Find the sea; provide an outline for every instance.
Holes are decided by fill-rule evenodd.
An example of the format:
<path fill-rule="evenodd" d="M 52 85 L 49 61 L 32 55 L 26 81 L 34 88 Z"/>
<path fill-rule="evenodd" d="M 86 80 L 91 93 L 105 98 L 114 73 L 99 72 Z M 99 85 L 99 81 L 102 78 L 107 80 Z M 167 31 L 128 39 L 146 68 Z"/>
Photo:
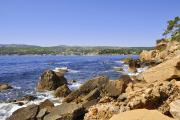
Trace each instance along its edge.
<path fill-rule="evenodd" d="M 125 74 L 134 75 L 128 72 L 128 66 L 121 61 L 125 58 L 130 57 L 136 59 L 140 57 L 137 55 L 104 55 L 100 56 L 96 55 L 92 56 L 72 56 L 50 55 L 46 55 L 42 56 L 38 55 L 24 55 L 20 56 L 16 55 L 11 56 L 7 55 L 8 56 L 0 56 L 0 83 L 6 83 L 10 84 L 13 88 L 5 91 L 0 92 L 0 120 L 4 120 L 12 114 L 16 110 L 31 104 L 37 104 L 47 99 L 51 100 L 56 105 L 60 105 L 62 98 L 54 98 L 51 91 L 47 92 L 36 92 L 36 86 L 38 82 L 40 76 L 45 70 L 49 69 L 53 70 L 57 67 L 67 67 L 69 71 L 65 75 L 69 83 L 73 80 L 77 82 L 69 85 L 69 87 L 72 91 L 76 89 L 86 81 L 94 77 L 102 75 L 108 76 L 112 80 L 118 79 L 121 75 Z M 21 106 L 8 102 L 27 95 L 32 95 L 37 97 L 38 99 L 34 101 L 27 102 L 25 105 Z M 117 67 L 121 67 L 124 69 L 123 72 L 113 70 Z M 142 71 L 142 69 L 138 69 L 138 73 Z"/>

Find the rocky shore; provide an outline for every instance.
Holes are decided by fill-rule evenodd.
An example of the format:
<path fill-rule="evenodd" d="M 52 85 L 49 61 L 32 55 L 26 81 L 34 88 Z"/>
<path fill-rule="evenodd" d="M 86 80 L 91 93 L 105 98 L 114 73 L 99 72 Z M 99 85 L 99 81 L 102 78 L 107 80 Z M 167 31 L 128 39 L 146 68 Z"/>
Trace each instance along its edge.
<path fill-rule="evenodd" d="M 64 98 L 61 104 L 56 106 L 50 100 L 46 100 L 38 105 L 34 104 L 26 107 L 21 108 L 14 112 L 7 120 L 110 120 L 135 120 L 139 119 L 146 120 L 171 120 L 175 119 L 180 120 L 180 43 L 176 41 L 162 41 L 157 44 L 155 49 L 151 51 L 143 51 L 140 55 L 140 59 L 136 60 L 130 59 L 123 60 L 125 61 L 123 62 L 129 66 L 129 71 L 133 73 L 137 73 L 137 68 L 148 67 L 148 69 L 141 73 L 135 76 L 122 75 L 119 79 L 115 80 L 111 80 L 106 76 L 101 76 L 93 78 L 87 81 L 76 90 L 72 91 L 68 88 L 68 82 L 64 76 L 60 76 L 55 72 L 51 70 L 45 71 L 41 76 L 36 89 L 41 92 L 46 91 L 54 91 L 54 97 L 62 97 Z"/>

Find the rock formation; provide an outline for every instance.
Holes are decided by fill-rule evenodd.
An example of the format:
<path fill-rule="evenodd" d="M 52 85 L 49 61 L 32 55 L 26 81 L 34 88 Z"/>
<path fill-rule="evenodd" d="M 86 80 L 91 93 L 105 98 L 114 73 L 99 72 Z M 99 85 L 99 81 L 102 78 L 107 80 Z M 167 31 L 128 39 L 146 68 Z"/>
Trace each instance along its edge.
<path fill-rule="evenodd" d="M 67 84 L 67 81 L 65 77 L 64 76 L 60 76 L 56 75 L 56 73 L 54 71 L 50 70 L 46 70 L 41 76 L 37 86 L 37 91 L 51 90 L 55 90 L 59 87 L 65 84 Z"/>
<path fill-rule="evenodd" d="M 167 81 L 173 79 L 179 79 L 180 77 L 180 55 L 174 57 L 173 58 L 162 63 L 154 67 L 148 69 L 138 76 L 138 79 L 142 80 L 146 80 L 144 81 L 148 82 L 163 81 Z"/>

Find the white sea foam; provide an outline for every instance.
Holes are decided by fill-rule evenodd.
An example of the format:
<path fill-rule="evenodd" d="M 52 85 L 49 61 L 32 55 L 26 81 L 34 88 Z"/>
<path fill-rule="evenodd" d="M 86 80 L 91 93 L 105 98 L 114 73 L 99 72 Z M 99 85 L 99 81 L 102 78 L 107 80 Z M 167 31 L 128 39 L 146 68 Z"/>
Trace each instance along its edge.
<path fill-rule="evenodd" d="M 37 104 L 37 105 L 41 102 L 42 102 L 47 99 L 48 99 L 53 102 L 55 106 L 60 105 L 63 98 L 55 98 L 52 93 L 54 92 L 52 91 L 48 92 L 50 91 L 46 92 L 39 93 L 41 92 L 38 93 L 38 91 L 36 95 L 38 97 L 37 99 L 33 101 L 29 101 L 28 103 L 28 101 L 24 101 L 25 104 L 21 106 L 18 105 L 14 103 L 0 103 L 0 120 L 4 120 L 8 118 L 6 117 L 8 117 L 15 111 L 20 108 L 25 107 L 32 104 Z"/>
<path fill-rule="evenodd" d="M 38 92 L 36 93 L 37 99 L 33 101 L 24 101 L 25 104 L 21 106 L 18 105 L 14 103 L 0 103 L 0 120 L 6 120 L 12 113 L 18 109 L 23 108 L 21 107 L 25 107 L 32 104 L 37 104 L 37 105 L 41 102 L 42 102 L 47 99 L 48 99 L 53 102 L 55 106 L 60 105 L 62 102 L 63 98 L 55 98 L 53 95 L 53 91 L 48 91 L 46 92 Z M 79 86 L 83 84 L 77 82 L 75 84 L 74 82 L 71 86 L 70 84 L 69 87 L 71 90 L 75 90 L 75 89 L 79 88 Z"/>
<path fill-rule="evenodd" d="M 20 89 L 22 88 L 18 86 L 14 86 L 13 84 L 13 87 L 12 85 L 13 89 Z"/>
<path fill-rule="evenodd" d="M 120 63 L 123 64 L 125 62 L 123 61 L 119 61 L 121 60 L 117 61 L 113 61 L 116 63 Z"/>
<path fill-rule="evenodd" d="M 81 83 L 75 82 L 77 83 L 74 83 L 68 86 L 71 90 L 74 90 L 78 88 L 83 84 Z"/>
<path fill-rule="evenodd" d="M 128 74 L 130 76 L 136 76 L 147 69 L 149 68 L 147 67 L 141 68 L 137 68 L 137 72 L 136 73 L 132 73 L 128 71 L 128 65 L 127 64 L 123 64 L 122 69 L 123 67 L 123 74 Z"/>
<path fill-rule="evenodd" d="M 68 72 L 71 73 L 79 73 L 81 71 L 76 70 L 68 69 Z"/>

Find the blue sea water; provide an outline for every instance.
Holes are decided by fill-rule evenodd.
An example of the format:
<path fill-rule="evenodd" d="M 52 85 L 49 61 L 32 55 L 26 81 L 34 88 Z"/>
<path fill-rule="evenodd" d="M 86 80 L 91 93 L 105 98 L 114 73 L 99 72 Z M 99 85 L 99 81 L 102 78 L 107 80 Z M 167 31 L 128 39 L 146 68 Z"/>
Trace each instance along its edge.
<path fill-rule="evenodd" d="M 120 55 L 118 56 L 0 56 L 0 83 L 7 83 L 14 87 L 11 89 L 6 91 L 0 92 L 0 102 L 4 102 L 18 98 L 19 98 L 26 95 L 34 95 L 36 94 L 35 89 L 39 77 L 45 69 L 53 69 L 56 67 L 69 67 L 67 68 L 71 70 L 69 72 L 65 74 L 65 76 L 68 80 L 68 81 L 72 80 L 76 80 L 78 83 L 82 83 L 91 78 L 95 76 L 104 75 L 108 76 L 111 79 L 116 79 L 122 75 L 122 73 L 114 71 L 113 72 L 113 67 L 118 66 L 122 66 L 123 64 L 119 61 L 129 56 Z M 134 58 L 138 58 L 138 56 L 133 56 Z"/>

